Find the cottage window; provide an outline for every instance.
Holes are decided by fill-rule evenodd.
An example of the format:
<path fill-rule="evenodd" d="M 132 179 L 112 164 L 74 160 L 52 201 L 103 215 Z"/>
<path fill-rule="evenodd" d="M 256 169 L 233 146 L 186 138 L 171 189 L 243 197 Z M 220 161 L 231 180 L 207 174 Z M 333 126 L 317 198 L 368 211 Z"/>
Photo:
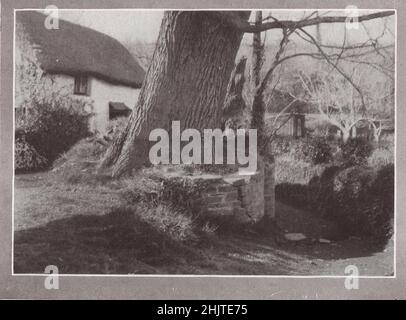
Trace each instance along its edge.
<path fill-rule="evenodd" d="M 88 95 L 88 77 L 86 76 L 77 76 L 75 77 L 74 88 L 74 94 L 83 95 Z"/>

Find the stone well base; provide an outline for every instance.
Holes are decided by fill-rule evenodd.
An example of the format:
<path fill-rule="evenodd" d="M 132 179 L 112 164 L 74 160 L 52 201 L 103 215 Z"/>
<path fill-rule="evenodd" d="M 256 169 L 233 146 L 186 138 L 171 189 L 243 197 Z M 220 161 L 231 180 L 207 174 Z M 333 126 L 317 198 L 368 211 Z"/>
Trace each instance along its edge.
<path fill-rule="evenodd" d="M 184 175 L 179 172 L 171 172 L 165 173 L 165 179 L 180 179 L 187 180 L 193 184 L 204 184 L 205 188 L 197 197 L 196 202 L 199 202 L 201 213 L 213 217 L 230 218 L 233 222 L 242 223 L 256 223 L 266 215 L 273 219 L 275 215 L 275 208 L 274 204 L 275 200 L 274 191 L 274 164 L 260 165 L 258 171 L 252 175 L 239 175 L 238 173 L 223 176 L 214 174 Z"/>

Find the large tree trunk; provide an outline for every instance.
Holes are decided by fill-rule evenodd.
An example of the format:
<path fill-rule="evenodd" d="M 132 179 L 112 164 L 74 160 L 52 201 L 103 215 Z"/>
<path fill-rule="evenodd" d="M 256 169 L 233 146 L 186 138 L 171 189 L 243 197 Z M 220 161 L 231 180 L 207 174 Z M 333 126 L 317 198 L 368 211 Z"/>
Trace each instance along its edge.
<path fill-rule="evenodd" d="M 227 128 L 236 129 L 239 127 L 242 115 L 246 108 L 246 104 L 244 99 L 242 95 L 245 81 L 245 70 L 247 58 L 244 56 L 240 58 L 240 59 L 232 72 L 228 85 L 226 93 L 225 102 L 223 107 L 222 120 L 222 125 L 221 127 L 223 130 Z"/>
<path fill-rule="evenodd" d="M 108 166 L 113 165 L 113 176 L 118 176 L 142 165 L 148 163 L 148 138 L 152 129 L 159 128 L 169 130 L 172 121 L 179 120 L 182 129 L 189 127 L 199 129 L 219 127 L 226 89 L 242 37 L 242 32 L 229 27 L 211 12 L 199 11 L 195 12 L 179 11 L 165 12 L 152 61 L 143 84 L 137 104 L 122 135 L 115 140 L 102 162 L 102 166 Z M 241 17 L 248 21 L 249 12 L 240 12 Z"/>
<path fill-rule="evenodd" d="M 263 53 L 264 49 L 261 38 L 261 33 L 259 32 L 253 34 L 253 39 L 252 62 L 252 68 L 251 72 L 252 76 L 252 82 L 255 89 L 259 84 L 260 84 L 261 70 L 263 62 Z M 256 11 L 255 14 L 255 24 L 259 26 L 262 22 L 262 11 Z"/>
<path fill-rule="evenodd" d="M 264 130 L 265 124 L 264 120 L 265 114 L 265 109 L 263 95 L 263 90 L 259 89 L 259 87 L 261 80 L 261 71 L 263 59 L 263 45 L 261 39 L 261 33 L 254 33 L 253 36 L 252 66 L 252 80 L 254 87 L 254 97 L 252 107 L 252 114 L 251 127 L 257 129 L 257 136 L 259 148 L 259 153 L 264 154 L 263 150 L 265 138 L 264 135 L 265 135 Z M 257 11 L 255 18 L 255 24 L 260 25 L 262 22 L 262 11 Z"/>

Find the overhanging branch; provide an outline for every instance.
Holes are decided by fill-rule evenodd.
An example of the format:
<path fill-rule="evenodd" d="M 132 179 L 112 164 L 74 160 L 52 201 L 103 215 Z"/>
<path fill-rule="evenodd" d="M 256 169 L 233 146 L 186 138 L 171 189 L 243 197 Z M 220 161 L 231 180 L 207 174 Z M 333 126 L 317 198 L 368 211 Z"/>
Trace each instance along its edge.
<path fill-rule="evenodd" d="M 342 23 L 347 22 L 350 17 L 346 16 L 326 16 L 296 21 L 288 20 L 281 20 L 266 22 L 259 24 L 252 24 L 241 18 L 238 12 L 228 11 L 218 11 L 212 13 L 219 17 L 223 21 L 235 28 L 243 32 L 250 33 L 257 33 L 272 29 L 292 29 L 301 28 L 314 25 L 328 23 Z M 395 11 L 391 10 L 388 10 L 360 16 L 356 19 L 360 22 L 386 17 L 394 15 Z"/>

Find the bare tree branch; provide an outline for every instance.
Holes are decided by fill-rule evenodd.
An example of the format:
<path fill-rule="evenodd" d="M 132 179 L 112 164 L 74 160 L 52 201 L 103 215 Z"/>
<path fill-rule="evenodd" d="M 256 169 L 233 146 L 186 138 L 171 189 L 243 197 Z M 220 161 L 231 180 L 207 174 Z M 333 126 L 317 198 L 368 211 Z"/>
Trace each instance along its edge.
<path fill-rule="evenodd" d="M 337 65 L 333 63 L 329 57 L 323 50 L 320 46 L 315 38 L 310 34 L 302 28 L 298 29 L 303 32 L 314 44 L 318 49 L 321 54 L 331 66 L 339 72 L 354 88 L 359 94 L 360 98 L 361 98 L 362 108 L 365 113 L 366 108 L 364 96 L 361 90 L 347 74 L 339 68 L 338 67 Z"/>
<path fill-rule="evenodd" d="M 314 18 L 296 21 L 288 20 L 282 20 L 267 22 L 260 24 L 252 24 L 249 22 L 242 19 L 238 12 L 227 11 L 212 12 L 219 17 L 223 21 L 232 27 L 247 33 L 254 33 L 261 32 L 272 29 L 278 29 L 289 28 L 287 29 L 302 28 L 314 25 L 328 23 L 342 23 L 347 22 L 349 17 L 345 16 L 321 16 Z M 361 22 L 374 19 L 386 17 L 394 15 L 395 11 L 390 10 L 388 11 L 380 11 L 375 13 L 364 15 L 358 17 L 358 22 Z"/>

